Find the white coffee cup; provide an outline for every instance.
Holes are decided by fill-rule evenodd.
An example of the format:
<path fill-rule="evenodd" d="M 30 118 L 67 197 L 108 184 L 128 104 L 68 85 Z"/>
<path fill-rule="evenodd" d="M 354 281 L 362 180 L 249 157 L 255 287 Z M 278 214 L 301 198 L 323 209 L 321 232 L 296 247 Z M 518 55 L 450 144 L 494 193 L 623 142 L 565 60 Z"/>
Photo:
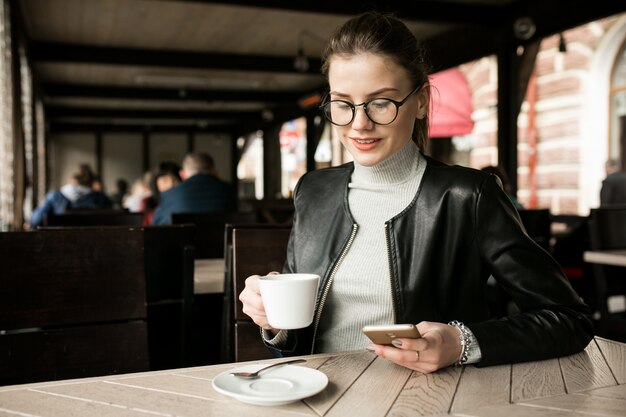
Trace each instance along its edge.
<path fill-rule="evenodd" d="M 313 319 L 316 296 L 320 279 L 319 275 L 299 273 L 262 276 L 259 281 L 259 287 L 269 324 L 276 329 L 295 329 L 307 327 L 312 323 Z"/>

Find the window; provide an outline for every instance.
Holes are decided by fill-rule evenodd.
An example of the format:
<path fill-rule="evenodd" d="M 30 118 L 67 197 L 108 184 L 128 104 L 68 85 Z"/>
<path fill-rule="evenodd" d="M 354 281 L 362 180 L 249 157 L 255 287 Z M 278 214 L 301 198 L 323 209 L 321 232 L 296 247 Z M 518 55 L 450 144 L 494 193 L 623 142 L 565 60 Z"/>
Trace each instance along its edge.
<path fill-rule="evenodd" d="M 621 160 L 622 164 L 626 164 L 626 45 L 624 45 L 617 57 L 611 80 L 610 99 L 610 103 L 609 152 L 609 158 L 614 159 Z"/>
<path fill-rule="evenodd" d="M 12 63 L 10 15 L 8 1 L 0 0 L 0 160 L 3 164 L 0 164 L 0 231 L 10 230 L 14 222 L 14 199 L 13 170 L 14 152 L 13 129 L 13 96 Z"/>

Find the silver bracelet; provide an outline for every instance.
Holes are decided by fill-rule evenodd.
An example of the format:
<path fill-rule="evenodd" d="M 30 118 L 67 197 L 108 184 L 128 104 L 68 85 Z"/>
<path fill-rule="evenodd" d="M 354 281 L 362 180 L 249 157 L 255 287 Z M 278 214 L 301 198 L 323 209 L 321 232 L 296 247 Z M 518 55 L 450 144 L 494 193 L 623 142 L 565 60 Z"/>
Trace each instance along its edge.
<path fill-rule="evenodd" d="M 455 362 L 455 366 L 461 366 L 467 363 L 469 350 L 471 343 L 471 335 L 469 331 L 465 325 L 461 322 L 455 320 L 448 323 L 448 325 L 455 327 L 459 330 L 459 337 L 461 345 L 461 353 L 457 362 Z"/>

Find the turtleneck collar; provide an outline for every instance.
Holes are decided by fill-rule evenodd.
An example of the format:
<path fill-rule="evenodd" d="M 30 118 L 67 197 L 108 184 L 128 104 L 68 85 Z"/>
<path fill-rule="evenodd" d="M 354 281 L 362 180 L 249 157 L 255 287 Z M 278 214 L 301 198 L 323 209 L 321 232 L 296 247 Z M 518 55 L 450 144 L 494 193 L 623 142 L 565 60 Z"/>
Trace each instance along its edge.
<path fill-rule="evenodd" d="M 399 184 L 407 181 L 414 177 L 420 162 L 423 158 L 420 153 L 417 146 L 413 141 L 409 141 L 405 146 L 385 160 L 373 166 L 367 167 L 354 162 L 354 171 L 351 178 L 352 182 L 351 186 L 365 187 L 369 186 Z"/>

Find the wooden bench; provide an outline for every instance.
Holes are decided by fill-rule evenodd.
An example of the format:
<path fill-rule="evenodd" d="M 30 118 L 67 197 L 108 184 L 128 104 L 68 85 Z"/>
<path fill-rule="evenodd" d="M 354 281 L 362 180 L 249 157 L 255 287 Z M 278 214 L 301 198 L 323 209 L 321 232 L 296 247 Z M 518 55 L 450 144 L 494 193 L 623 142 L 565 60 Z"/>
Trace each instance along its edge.
<path fill-rule="evenodd" d="M 142 226 L 142 213 L 133 213 L 122 210 L 112 209 L 86 209 L 82 210 L 76 210 L 70 211 L 60 214 L 48 214 L 44 219 L 44 226 L 135 226 L 137 227 Z"/>
<path fill-rule="evenodd" d="M 135 229 L 109 231 L 61 230 L 52 233 L 30 232 L 0 232 L 0 257 L 3 261 L 0 277 L 0 380 L 0 385 L 134 372 L 148 370 L 148 343 L 143 240 L 143 234 Z"/>
<path fill-rule="evenodd" d="M 139 257 L 145 276 L 145 293 L 147 317 L 150 366 L 151 370 L 167 369 L 190 366 L 189 353 L 192 348 L 191 338 L 193 322 L 193 262 L 194 258 L 192 242 L 196 227 L 192 225 L 168 225 L 131 228 L 120 226 L 82 227 L 41 227 L 37 233 L 57 233 L 63 231 L 73 231 L 79 233 L 117 235 L 116 243 L 123 249 L 125 245 L 124 237 L 130 230 L 139 234 L 143 251 Z M 114 262 L 124 262 L 124 257 Z"/>

